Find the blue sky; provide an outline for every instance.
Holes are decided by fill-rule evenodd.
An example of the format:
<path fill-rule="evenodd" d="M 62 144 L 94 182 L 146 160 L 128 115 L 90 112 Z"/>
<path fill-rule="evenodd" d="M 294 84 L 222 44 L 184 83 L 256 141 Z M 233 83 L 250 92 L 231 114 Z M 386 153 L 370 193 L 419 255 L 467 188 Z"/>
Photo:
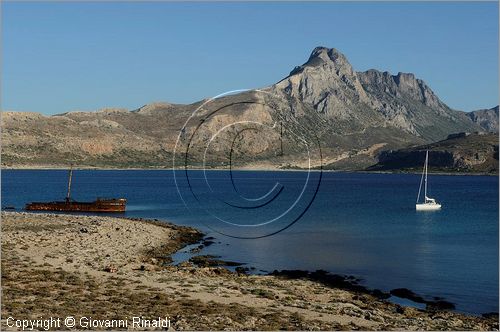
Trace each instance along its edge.
<path fill-rule="evenodd" d="M 451 108 L 469 111 L 498 105 L 498 2 L 434 2 L 406 3 L 388 2 L 370 3 L 350 2 L 233 3 L 111 2 L 106 3 L 88 2 L 75 3 L 63 2 L 2 2 L 2 109 L 53 114 L 74 110 L 94 110 L 105 107 L 122 107 L 133 109 L 154 101 L 188 103 L 235 89 L 262 87 L 276 82 L 287 75 L 294 67 L 305 62 L 314 46 L 335 47 L 345 54 L 358 72 L 372 68 L 393 72 L 412 72 L 424 80 Z"/>

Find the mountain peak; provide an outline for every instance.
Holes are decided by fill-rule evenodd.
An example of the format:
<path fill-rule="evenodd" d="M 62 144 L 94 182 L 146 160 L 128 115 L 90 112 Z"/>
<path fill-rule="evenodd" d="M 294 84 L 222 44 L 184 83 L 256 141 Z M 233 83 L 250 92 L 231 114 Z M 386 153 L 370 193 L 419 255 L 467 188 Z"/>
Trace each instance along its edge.
<path fill-rule="evenodd" d="M 315 65 L 319 62 L 325 63 L 332 62 L 336 64 L 342 64 L 340 65 L 348 64 L 347 58 L 341 52 L 334 48 L 329 48 L 321 46 L 317 46 L 319 47 L 314 48 L 312 52 L 306 65 L 309 64 Z"/>
<path fill-rule="evenodd" d="M 323 46 L 319 46 L 314 48 L 312 52 L 311 51 L 310 59 L 316 57 L 320 57 L 326 60 L 326 58 L 335 59 L 339 57 L 345 57 L 341 52 L 334 48 L 328 48 Z"/>
<path fill-rule="evenodd" d="M 323 46 L 319 46 L 314 48 L 309 57 L 308 61 L 302 65 L 296 67 L 291 71 L 290 76 L 301 72 L 306 68 L 314 68 L 326 66 L 331 67 L 338 69 L 343 69 L 351 75 L 353 71 L 351 65 L 345 56 L 341 52 L 334 48 L 328 48 Z"/>

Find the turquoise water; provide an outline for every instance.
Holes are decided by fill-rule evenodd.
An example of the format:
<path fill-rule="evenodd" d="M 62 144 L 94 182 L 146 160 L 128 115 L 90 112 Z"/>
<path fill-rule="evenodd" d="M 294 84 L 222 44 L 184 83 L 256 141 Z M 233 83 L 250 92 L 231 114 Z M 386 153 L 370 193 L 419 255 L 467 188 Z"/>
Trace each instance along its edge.
<path fill-rule="evenodd" d="M 430 195 L 444 205 L 442 211 L 416 213 L 414 205 L 420 179 L 420 175 L 400 174 L 321 173 L 291 172 L 232 172 L 218 171 L 194 171 L 184 172 L 177 172 L 175 180 L 172 171 L 109 171 L 81 170 L 75 172 L 73 180 L 73 198 L 79 200 L 93 200 L 96 196 L 111 197 L 125 196 L 128 200 L 126 216 L 162 219 L 199 228 L 214 238 L 215 243 L 205 248 L 201 253 L 218 255 L 227 260 L 243 262 L 257 271 L 270 271 L 277 269 L 327 270 L 333 273 L 354 275 L 362 279 L 364 286 L 386 290 L 403 287 L 427 298 L 441 297 L 455 304 L 458 311 L 473 313 L 498 312 L 498 177 L 430 175 Z M 68 172 L 56 170 L 3 170 L 2 175 L 2 206 L 14 206 L 19 210 L 26 202 L 64 199 Z"/>

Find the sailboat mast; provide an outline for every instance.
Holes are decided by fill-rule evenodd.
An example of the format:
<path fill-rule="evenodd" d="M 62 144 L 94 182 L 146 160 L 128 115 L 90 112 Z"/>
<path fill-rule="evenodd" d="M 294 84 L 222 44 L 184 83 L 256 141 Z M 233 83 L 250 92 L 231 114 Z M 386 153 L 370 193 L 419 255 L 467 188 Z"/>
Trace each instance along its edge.
<path fill-rule="evenodd" d="M 424 197 L 426 201 L 427 199 L 427 181 L 428 165 L 428 149 L 426 152 L 425 169 L 425 176 L 424 193 Z"/>
<path fill-rule="evenodd" d="M 72 178 L 72 164 L 70 167 L 69 173 L 68 184 L 68 188 L 67 192 L 66 201 L 70 202 L 70 194 Z"/>
<path fill-rule="evenodd" d="M 441 204 L 437 203 L 435 199 L 427 197 L 428 183 L 428 170 L 429 156 L 429 152 L 427 149 L 425 158 L 424 167 L 420 183 L 419 192 L 417 198 L 416 211 L 426 211 L 437 210 L 441 209 Z M 419 198 L 422 186 L 422 182 L 424 182 L 424 201 L 421 205 L 419 202 Z"/>

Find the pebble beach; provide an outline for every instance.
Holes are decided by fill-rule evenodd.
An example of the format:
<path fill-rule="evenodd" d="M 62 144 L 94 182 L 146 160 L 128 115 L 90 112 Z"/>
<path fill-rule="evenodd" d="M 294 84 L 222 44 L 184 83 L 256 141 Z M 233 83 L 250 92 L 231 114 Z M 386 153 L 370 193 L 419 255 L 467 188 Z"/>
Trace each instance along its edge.
<path fill-rule="evenodd" d="M 74 317 L 77 323 L 73 329 L 85 329 L 89 327 L 77 325 L 83 320 L 91 318 L 101 322 L 108 320 L 129 320 L 133 317 L 142 317 L 147 320 L 168 319 L 169 329 L 178 330 L 400 330 L 498 330 L 498 316 L 480 317 L 442 310 L 426 310 L 400 306 L 366 292 L 337 288 L 304 278 L 287 278 L 277 275 L 248 275 L 231 271 L 221 266 L 200 267 L 189 262 L 171 266 L 170 255 L 187 245 L 200 241 L 204 235 L 195 229 L 162 222 L 99 216 L 83 216 L 52 214 L 35 214 L 20 212 L 2 212 L 2 330 L 16 330 L 12 325 L 13 320 L 34 319 L 41 317 Z M 144 329 L 128 326 L 114 326 L 113 329 Z M 98 324 L 91 329 L 105 329 L 110 327 Z M 155 325 L 146 329 L 166 329 Z"/>

